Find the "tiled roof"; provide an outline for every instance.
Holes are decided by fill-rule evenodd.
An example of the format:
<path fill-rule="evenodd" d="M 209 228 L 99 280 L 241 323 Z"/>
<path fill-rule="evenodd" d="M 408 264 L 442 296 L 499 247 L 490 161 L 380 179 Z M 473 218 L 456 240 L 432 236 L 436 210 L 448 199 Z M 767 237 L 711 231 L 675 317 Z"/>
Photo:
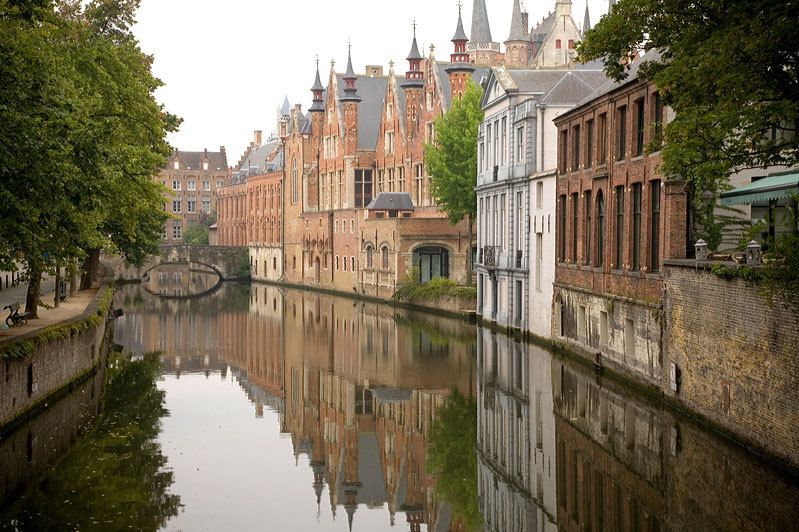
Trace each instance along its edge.
<path fill-rule="evenodd" d="M 170 158 L 170 164 L 176 157 L 180 160 L 182 167 L 189 169 L 202 169 L 202 161 L 204 157 L 208 156 L 208 166 L 209 170 L 226 170 L 227 166 L 226 151 L 212 152 L 208 151 L 196 152 L 183 151 L 175 150 Z"/>

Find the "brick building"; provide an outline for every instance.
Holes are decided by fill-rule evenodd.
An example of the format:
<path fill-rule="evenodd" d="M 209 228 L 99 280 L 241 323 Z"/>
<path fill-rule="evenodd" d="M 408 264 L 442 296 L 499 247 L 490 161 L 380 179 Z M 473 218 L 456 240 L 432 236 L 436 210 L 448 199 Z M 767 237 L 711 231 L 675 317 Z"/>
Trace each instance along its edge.
<path fill-rule="evenodd" d="M 181 241 L 183 233 L 188 226 L 199 222 L 203 216 L 212 216 L 217 213 L 217 190 L 230 181 L 225 148 L 221 147 L 219 152 L 209 152 L 207 149 L 201 152 L 188 152 L 175 150 L 169 159 L 166 167 L 162 169 L 156 178 L 172 193 L 165 197 L 165 210 L 179 218 L 166 221 L 163 236 L 167 242 Z"/>
<path fill-rule="evenodd" d="M 642 62 L 653 58 L 657 53 L 651 52 L 632 65 L 627 79 L 622 82 L 608 81 L 581 105 L 555 119 L 559 134 L 558 154 L 553 339 L 573 350 L 597 356 L 620 371 L 657 386 L 662 370 L 662 295 L 664 286 L 661 269 L 664 258 L 685 258 L 687 243 L 687 196 L 681 181 L 661 175 L 658 170 L 659 150 L 649 154 L 645 147 L 663 128 L 668 116 L 655 85 L 637 80 L 637 70 Z"/>

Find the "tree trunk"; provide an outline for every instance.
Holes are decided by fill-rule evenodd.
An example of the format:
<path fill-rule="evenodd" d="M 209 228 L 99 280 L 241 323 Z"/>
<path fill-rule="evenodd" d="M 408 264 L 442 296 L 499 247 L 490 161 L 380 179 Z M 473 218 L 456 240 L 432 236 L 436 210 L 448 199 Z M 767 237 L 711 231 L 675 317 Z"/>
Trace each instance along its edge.
<path fill-rule="evenodd" d="M 61 272 L 58 259 L 56 257 L 55 264 L 56 268 L 55 269 L 55 277 L 54 300 L 53 307 L 58 308 L 60 304 L 60 290 L 61 276 Z"/>
<path fill-rule="evenodd" d="M 82 266 L 82 271 L 80 287 L 81 290 L 90 289 L 97 277 L 97 270 L 99 263 L 99 258 L 100 248 L 93 248 L 88 251 L 87 256 Z"/>
<path fill-rule="evenodd" d="M 69 292 L 70 297 L 74 297 L 77 293 L 79 281 L 78 275 L 78 271 L 77 260 L 74 258 L 69 258 L 69 265 L 70 293 Z"/>
<path fill-rule="evenodd" d="M 29 264 L 29 275 L 30 279 L 27 293 L 25 311 L 29 313 L 28 319 L 33 319 L 38 318 L 38 307 L 41 277 L 41 272 L 38 267 Z"/>
<path fill-rule="evenodd" d="M 467 266 L 467 285 L 472 286 L 473 269 L 472 258 L 473 236 L 472 228 L 473 226 L 473 221 L 472 214 L 468 214 L 468 231 L 469 235 L 468 237 Z"/>

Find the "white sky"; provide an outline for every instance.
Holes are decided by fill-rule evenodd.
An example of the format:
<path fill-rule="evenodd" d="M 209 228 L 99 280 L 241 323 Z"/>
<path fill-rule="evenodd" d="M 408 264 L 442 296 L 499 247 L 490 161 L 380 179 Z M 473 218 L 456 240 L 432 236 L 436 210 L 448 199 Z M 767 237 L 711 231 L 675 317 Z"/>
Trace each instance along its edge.
<path fill-rule="evenodd" d="M 370 0 L 307 0 L 303 2 L 263 0 L 142 0 L 134 30 L 144 52 L 155 56 L 153 71 L 166 84 L 155 95 L 168 111 L 184 118 L 180 131 L 168 138 L 173 146 L 184 151 L 218 150 L 220 145 L 226 147 L 229 165 L 235 165 L 253 137 L 253 130 L 263 130 L 265 139 L 275 126 L 276 112 L 287 94 L 291 104 L 301 103 L 303 111 L 310 107 L 316 53 L 319 57 L 322 83 L 326 85 L 331 59 L 336 60 L 336 71 L 346 70 L 347 44 L 351 38 L 353 65 L 356 73 L 361 74 L 367 64 L 383 65 L 386 74 L 389 60 L 395 60 L 395 74 L 405 74 L 412 37 L 412 24 L 415 16 L 417 24 L 417 40 L 423 55 L 428 56 L 430 43 L 435 44 L 436 59 L 448 61 L 457 20 L 457 0 L 401 0 L 397 2 Z M 492 36 L 495 41 L 503 43 L 509 32 L 512 0 L 486 0 Z M 531 26 L 554 8 L 555 0 L 527 0 L 523 6 L 530 14 Z M 607 10 L 607 0 L 588 0 L 592 26 Z M 462 0 L 465 32 L 470 33 L 473 0 Z M 578 25 L 582 24 L 586 0 L 573 0 L 573 16 Z"/>

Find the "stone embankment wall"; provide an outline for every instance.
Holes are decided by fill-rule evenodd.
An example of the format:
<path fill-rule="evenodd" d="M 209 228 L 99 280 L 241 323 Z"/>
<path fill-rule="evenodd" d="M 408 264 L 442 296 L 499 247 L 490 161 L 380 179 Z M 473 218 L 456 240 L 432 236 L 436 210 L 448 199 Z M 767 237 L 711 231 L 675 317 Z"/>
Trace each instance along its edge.
<path fill-rule="evenodd" d="M 59 324 L 0 342 L 0 381 L 2 385 L 0 396 L 0 433 L 37 411 L 94 369 L 99 360 L 107 324 L 112 288 L 105 279 L 83 314 Z"/>
<path fill-rule="evenodd" d="M 797 370 L 799 347 L 799 315 L 781 301 L 767 302 L 757 285 L 737 278 L 724 280 L 711 273 L 709 264 L 690 261 L 670 261 L 664 270 L 665 284 L 664 376 L 662 388 L 668 396 L 720 427 L 799 468 L 799 374 Z M 673 362 L 677 369 L 677 392 L 672 390 L 670 367 Z"/>

